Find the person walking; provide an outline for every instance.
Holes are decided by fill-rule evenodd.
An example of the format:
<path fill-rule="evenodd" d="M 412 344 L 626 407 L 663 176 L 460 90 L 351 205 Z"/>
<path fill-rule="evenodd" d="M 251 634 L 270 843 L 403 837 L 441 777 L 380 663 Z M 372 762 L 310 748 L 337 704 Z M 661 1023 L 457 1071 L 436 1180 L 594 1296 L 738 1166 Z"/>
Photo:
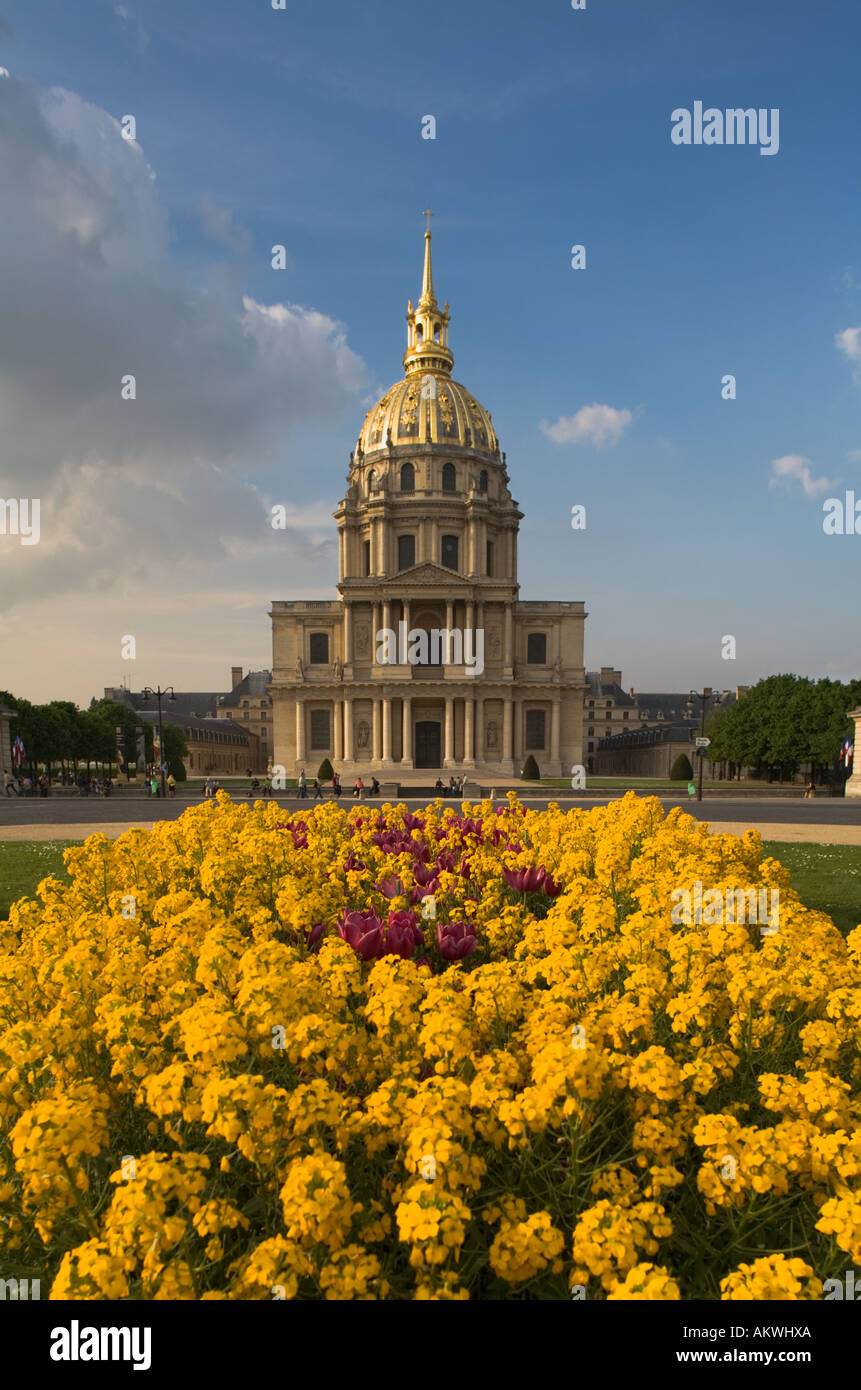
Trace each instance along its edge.
<path fill-rule="evenodd" d="M 12 781 L 8 769 L 4 768 L 3 773 L 3 783 L 4 793 L 7 797 L 13 795 Z"/>
<path fill-rule="evenodd" d="M 322 800 L 324 799 L 322 785 L 316 777 L 313 782 L 314 798 L 315 801 Z"/>
<path fill-rule="evenodd" d="M 272 781 L 271 777 L 267 775 L 263 785 L 263 793 L 264 797 L 271 797 L 272 791 Z"/>
<path fill-rule="evenodd" d="M 307 799 L 307 782 L 304 769 L 302 769 L 298 781 L 298 794 L 299 798 Z"/>
<path fill-rule="evenodd" d="M 153 797 L 157 797 L 159 793 L 158 782 L 156 776 L 153 774 L 150 780 L 150 784 L 151 794 Z"/>
<path fill-rule="evenodd" d="M 335 772 L 332 779 L 333 797 L 340 799 L 342 792 L 342 786 L 340 776 L 337 772 Z"/>
<path fill-rule="evenodd" d="M 172 772 L 167 779 L 167 787 L 171 798 L 175 797 L 176 787 L 176 782 Z"/>
<path fill-rule="evenodd" d="M 370 794 L 373 798 L 379 794 L 380 784 L 377 778 L 373 775 L 372 779 L 372 783 L 370 791 Z"/>
<path fill-rule="evenodd" d="M 354 797 L 361 799 L 364 788 L 363 780 L 360 775 L 356 780 L 354 787 Z"/>
<path fill-rule="evenodd" d="M 810 798 L 815 797 L 815 787 L 813 779 L 811 778 L 806 787 L 804 794 L 804 798 Z"/>

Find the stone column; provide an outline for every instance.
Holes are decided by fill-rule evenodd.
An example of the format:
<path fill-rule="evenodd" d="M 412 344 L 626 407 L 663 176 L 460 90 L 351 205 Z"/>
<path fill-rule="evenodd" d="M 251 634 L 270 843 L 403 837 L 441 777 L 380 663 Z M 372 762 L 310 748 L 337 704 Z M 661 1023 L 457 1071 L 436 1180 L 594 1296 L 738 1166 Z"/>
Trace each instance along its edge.
<path fill-rule="evenodd" d="M 475 726 L 474 739 L 475 749 L 474 754 L 476 763 L 481 764 L 485 762 L 484 735 L 484 717 L 483 700 L 480 698 L 475 701 Z"/>
<path fill-rule="evenodd" d="M 372 602 L 372 618 L 371 641 L 372 652 L 371 659 L 372 666 L 377 664 L 377 636 L 380 626 L 380 604 L 377 602 Z"/>
<path fill-rule="evenodd" d="M 344 760 L 349 763 L 353 761 L 354 754 L 353 747 L 353 702 L 352 698 L 346 698 L 344 702 Z"/>
<path fill-rule="evenodd" d="M 377 572 L 380 575 L 386 574 L 388 567 L 388 562 L 386 554 L 386 530 L 382 517 L 378 517 L 376 521 L 377 535 L 377 559 L 378 563 Z"/>
<path fill-rule="evenodd" d="M 474 702 L 472 698 L 466 698 L 464 702 L 464 766 L 475 767 L 475 760 L 473 752 L 473 712 Z"/>
<path fill-rule="evenodd" d="M 845 785 L 845 797 L 861 797 L 861 706 L 849 712 L 848 717 L 855 722 L 854 739 L 855 752 L 853 758 L 853 772 Z"/>
<path fill-rule="evenodd" d="M 372 702 L 372 754 L 374 761 L 378 763 L 381 758 L 380 700 L 375 698 Z"/>
<path fill-rule="evenodd" d="M 444 758 L 443 766 L 447 767 L 455 766 L 454 755 L 454 699 L 450 696 L 445 699 Z"/>
<path fill-rule="evenodd" d="M 301 764 L 306 758 L 305 727 L 305 718 L 304 701 L 297 697 L 296 706 L 296 755 L 297 759 Z"/>
<path fill-rule="evenodd" d="M 352 608 L 350 602 L 344 602 L 344 609 L 343 634 L 343 660 L 345 664 L 352 664 Z"/>
<path fill-rule="evenodd" d="M 513 702 L 511 698 L 504 698 L 502 752 L 502 764 L 505 771 L 513 771 L 513 753 L 512 746 L 513 724 L 512 714 Z"/>
<path fill-rule="evenodd" d="M 550 756 L 554 776 L 558 770 L 557 766 L 560 755 L 559 745 L 560 727 L 560 710 L 561 698 L 557 698 L 552 702 L 551 715 Z"/>
<path fill-rule="evenodd" d="M 336 699 L 333 703 L 333 724 L 334 728 L 333 739 L 333 753 L 336 764 L 343 761 L 343 746 L 342 731 L 343 727 L 342 723 L 344 710 L 343 704 Z"/>
<path fill-rule="evenodd" d="M 410 600 L 406 597 L 403 601 L 403 616 L 402 620 L 405 624 L 407 640 L 407 649 L 408 651 L 410 624 Z"/>
<path fill-rule="evenodd" d="M 465 626 L 467 630 L 474 631 L 474 619 L 475 605 L 472 600 L 467 600 L 465 607 Z M 475 650 L 475 644 L 473 638 L 473 650 Z"/>
<path fill-rule="evenodd" d="M 392 711 L 390 698 L 385 698 L 381 701 L 382 707 L 382 764 L 386 766 L 392 764 Z"/>
<path fill-rule="evenodd" d="M 384 599 L 382 605 L 382 628 L 386 630 L 391 630 L 391 603 L 389 599 Z"/>
<path fill-rule="evenodd" d="M 403 717 L 402 738 L 402 766 L 413 767 L 412 734 L 412 721 L 411 698 L 405 695 L 402 702 Z"/>
<path fill-rule="evenodd" d="M 454 604 L 453 600 L 446 600 L 446 628 L 449 632 L 453 629 L 454 623 Z"/>
<path fill-rule="evenodd" d="M 504 650 L 504 667 L 511 669 L 514 660 L 513 649 L 513 606 L 511 602 L 506 602 L 505 607 Z"/>

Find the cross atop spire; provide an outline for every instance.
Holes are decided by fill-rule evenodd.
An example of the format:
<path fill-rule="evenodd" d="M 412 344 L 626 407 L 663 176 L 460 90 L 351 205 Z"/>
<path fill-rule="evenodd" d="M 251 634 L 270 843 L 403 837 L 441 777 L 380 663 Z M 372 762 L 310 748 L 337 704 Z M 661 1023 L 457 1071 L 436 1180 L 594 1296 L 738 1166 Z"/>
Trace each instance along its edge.
<path fill-rule="evenodd" d="M 426 227 L 427 234 L 430 234 L 430 217 L 435 215 L 430 209 L 426 209 L 422 211 L 421 215 L 426 216 L 427 220 L 427 229 Z"/>

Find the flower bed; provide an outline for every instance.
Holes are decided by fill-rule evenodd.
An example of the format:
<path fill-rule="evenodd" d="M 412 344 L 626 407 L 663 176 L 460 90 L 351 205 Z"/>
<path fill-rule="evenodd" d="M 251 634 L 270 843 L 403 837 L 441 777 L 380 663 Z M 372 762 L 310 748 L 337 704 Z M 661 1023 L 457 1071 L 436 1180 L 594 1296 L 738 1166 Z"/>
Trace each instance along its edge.
<path fill-rule="evenodd" d="M 861 1262 L 861 927 L 844 940 L 828 918 L 801 906 L 778 862 L 762 859 L 759 835 L 715 836 L 689 816 L 633 794 L 595 811 L 480 806 L 343 810 L 332 803 L 289 817 L 274 804 L 236 805 L 225 794 L 175 820 L 66 851 L 71 886 L 49 878 L 0 925 L 0 1234 L 4 1274 L 45 1278 L 55 1299 L 821 1298 L 823 1281 Z M 780 928 L 672 921 L 672 894 L 698 883 L 717 890 L 780 888 Z"/>

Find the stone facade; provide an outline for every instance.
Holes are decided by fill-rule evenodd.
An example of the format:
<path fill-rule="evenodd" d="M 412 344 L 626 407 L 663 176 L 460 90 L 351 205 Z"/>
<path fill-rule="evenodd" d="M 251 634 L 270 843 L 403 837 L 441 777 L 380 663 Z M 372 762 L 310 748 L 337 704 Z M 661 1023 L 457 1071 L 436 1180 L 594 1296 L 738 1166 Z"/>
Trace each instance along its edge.
<path fill-rule="evenodd" d="M 522 514 L 510 493 L 507 467 L 488 412 L 451 375 L 447 306 L 441 311 L 434 295 L 428 230 L 421 300 L 409 309 L 405 375 L 368 414 L 349 466 L 347 493 L 335 513 L 339 538 L 338 599 L 313 601 L 285 600 L 272 603 L 274 759 L 291 776 L 304 768 L 311 776 L 326 756 L 344 776 L 381 772 L 388 778 L 417 782 L 415 770 L 467 769 L 491 775 L 517 774 L 531 752 L 542 774 L 560 776 L 582 761 L 584 603 L 521 601 L 517 576 L 517 539 Z M 446 637 L 436 665 L 417 649 L 432 631 L 462 634 L 463 650 Z M 401 644 L 393 659 L 380 642 L 380 633 L 392 632 Z"/>

